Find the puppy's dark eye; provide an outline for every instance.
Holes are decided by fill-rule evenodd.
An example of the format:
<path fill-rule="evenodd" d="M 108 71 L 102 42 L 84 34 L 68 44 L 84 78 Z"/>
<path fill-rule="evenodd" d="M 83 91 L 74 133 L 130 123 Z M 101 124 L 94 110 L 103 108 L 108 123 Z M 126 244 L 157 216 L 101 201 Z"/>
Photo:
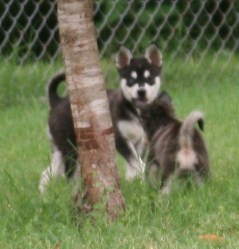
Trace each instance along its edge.
<path fill-rule="evenodd" d="M 151 77 L 147 79 L 146 78 L 147 84 L 151 85 L 151 86 L 155 84 L 155 79 L 152 77 Z"/>
<path fill-rule="evenodd" d="M 127 85 L 131 87 L 131 85 L 132 87 L 135 81 L 135 79 L 131 78 L 130 77 L 127 81 Z"/>

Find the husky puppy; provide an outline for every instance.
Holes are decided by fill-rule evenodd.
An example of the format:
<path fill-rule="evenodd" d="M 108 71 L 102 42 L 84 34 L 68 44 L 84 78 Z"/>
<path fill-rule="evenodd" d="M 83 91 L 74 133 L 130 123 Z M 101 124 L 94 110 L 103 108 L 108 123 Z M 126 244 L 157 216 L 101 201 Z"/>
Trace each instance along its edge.
<path fill-rule="evenodd" d="M 157 98 L 161 84 L 160 75 L 162 64 L 162 55 L 156 44 L 152 44 L 146 49 L 144 57 L 137 58 L 133 57 L 131 51 L 124 47 L 121 47 L 116 57 L 116 63 L 120 78 L 120 88 L 113 90 L 107 90 L 107 92 L 115 137 L 116 147 L 119 152 L 127 162 L 126 171 L 126 178 L 130 180 L 144 172 L 144 164 L 141 158 L 144 153 L 147 140 L 146 135 L 141 123 L 137 108 L 134 103 L 137 102 L 151 103 Z M 50 177 L 55 176 L 63 176 L 72 177 L 76 168 L 77 155 L 76 150 L 76 140 L 70 106 L 69 97 L 60 97 L 57 92 L 58 85 L 65 80 L 65 74 L 63 71 L 52 78 L 48 86 L 48 94 L 50 110 L 48 122 L 49 134 L 52 145 L 52 159 L 50 165 L 42 174 L 39 186 L 40 191 L 44 192 Z"/>
<path fill-rule="evenodd" d="M 166 92 L 162 92 L 158 98 L 153 103 L 146 105 L 138 102 L 137 105 L 140 109 L 141 115 L 142 118 L 151 143 L 148 159 L 149 164 L 148 169 L 149 176 L 154 177 L 150 179 L 158 182 L 157 177 L 159 174 L 159 170 L 161 170 L 161 192 L 165 194 L 169 194 L 171 190 L 172 178 L 175 170 L 179 176 L 185 176 L 189 173 L 193 173 L 197 184 L 200 185 L 209 173 L 209 158 L 205 143 L 201 134 L 194 126 L 197 122 L 199 127 L 203 131 L 204 121 L 203 113 L 199 111 L 195 111 L 189 114 L 184 121 L 179 121 L 176 117 L 173 108 L 171 98 Z"/>

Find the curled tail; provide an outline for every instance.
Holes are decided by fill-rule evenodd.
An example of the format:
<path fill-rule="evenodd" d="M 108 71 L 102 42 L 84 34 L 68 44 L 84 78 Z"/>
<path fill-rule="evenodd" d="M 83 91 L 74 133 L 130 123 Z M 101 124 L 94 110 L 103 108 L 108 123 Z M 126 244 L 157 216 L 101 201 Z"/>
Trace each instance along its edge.
<path fill-rule="evenodd" d="M 193 111 L 195 112 L 190 113 L 186 119 L 184 121 L 180 129 L 179 136 L 179 147 L 180 147 L 179 151 L 177 155 L 177 161 L 181 170 L 193 170 L 194 166 L 198 161 L 197 156 L 194 150 L 193 151 L 192 143 L 194 131 L 194 127 L 197 122 L 198 124 L 200 129 L 203 130 L 204 120 L 204 116 L 202 112 L 198 111 Z"/>
<path fill-rule="evenodd" d="M 49 104 L 52 109 L 61 99 L 61 97 L 57 94 L 57 90 L 58 86 L 61 82 L 65 80 L 65 74 L 64 72 L 60 72 L 53 77 L 48 84 L 48 94 Z"/>

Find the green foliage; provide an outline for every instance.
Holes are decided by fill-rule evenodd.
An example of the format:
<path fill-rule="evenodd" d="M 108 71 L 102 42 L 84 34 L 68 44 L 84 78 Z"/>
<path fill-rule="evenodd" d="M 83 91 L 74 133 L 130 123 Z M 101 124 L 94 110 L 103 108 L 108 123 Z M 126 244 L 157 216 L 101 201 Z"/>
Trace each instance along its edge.
<path fill-rule="evenodd" d="M 46 77 L 41 79 L 40 75 L 45 75 L 48 65 L 44 64 L 35 64 L 37 71 L 28 78 L 30 66 L 18 67 L 9 64 L 1 74 L 2 78 L 7 80 L 1 83 L 1 100 L 5 103 L 1 109 L 0 156 L 0 248 L 11 248 L 18 249 L 27 248 L 38 249 L 47 248 L 52 249 L 99 248 L 139 248 L 146 249 L 167 248 L 171 249 L 212 248 L 238 248 L 239 225 L 238 220 L 239 215 L 238 206 L 239 199 L 238 190 L 239 169 L 238 164 L 238 143 L 239 139 L 238 126 L 239 121 L 238 104 L 238 95 L 239 87 L 237 73 L 238 57 L 233 58 L 229 66 L 225 68 L 225 58 L 220 58 L 212 64 L 212 58 L 208 55 L 203 62 L 196 60 L 185 61 L 178 58 L 169 66 L 165 62 L 163 88 L 171 94 L 179 117 L 183 119 L 191 110 L 200 109 L 205 113 L 206 123 L 204 136 L 207 142 L 211 160 L 212 172 L 212 178 L 200 189 L 193 186 L 189 190 L 177 181 L 174 182 L 173 191 L 170 197 L 163 197 L 156 191 L 140 180 L 129 183 L 124 180 L 124 161 L 118 156 L 118 163 L 120 170 L 121 188 L 126 201 L 126 212 L 114 223 L 107 222 L 105 216 L 100 213 L 94 212 L 93 217 L 82 216 L 79 224 L 75 225 L 72 218 L 71 205 L 71 198 L 73 186 L 63 179 L 53 180 L 45 196 L 41 197 L 38 191 L 38 183 L 41 171 L 50 163 L 50 147 L 45 133 L 48 107 L 46 103 L 41 100 L 44 95 Z M 214 241 L 198 238 L 206 234 L 217 234 L 221 239 Z M 9 74 L 16 70 L 14 84 L 8 85 Z M 5 106 L 7 99 L 9 95 L 9 104 Z M 38 89 L 34 89 L 39 82 Z"/>
<path fill-rule="evenodd" d="M 11 59 L 0 60 L 1 74 L 1 79 L 0 104 L 0 109 L 8 108 L 19 104 L 22 105 L 29 105 L 29 102 L 37 100 L 38 101 L 46 102 L 45 93 L 45 86 L 49 79 L 48 76 L 51 76 L 57 72 L 63 67 L 61 62 L 56 60 L 54 65 L 50 66 L 44 62 L 40 62 L 36 64 L 26 63 L 23 71 L 19 65 L 19 59 L 17 55 L 12 55 Z"/>
<path fill-rule="evenodd" d="M 178 1 L 168 0 L 153 0 L 147 1 L 123 0 L 121 1 L 95 1 L 95 22 L 98 32 L 98 43 L 101 50 L 104 49 L 104 55 L 108 56 L 113 52 L 115 52 L 121 43 L 136 50 L 135 43 L 141 41 L 137 46 L 138 51 L 142 51 L 150 43 L 154 41 L 163 45 L 169 50 L 173 50 L 178 47 L 180 41 L 184 40 L 180 45 L 181 49 L 187 50 L 193 46 L 195 40 L 198 46 L 204 48 L 208 46 L 212 49 L 223 47 L 235 50 L 238 46 L 237 41 L 239 37 L 239 23 L 237 22 L 239 10 L 239 1 L 223 0 L 219 1 L 213 0 L 194 1 L 182 0 Z M 11 53 L 15 45 L 22 48 L 18 52 L 19 57 L 37 58 L 40 56 L 45 59 L 49 59 L 57 53 L 59 42 L 59 36 L 57 26 L 56 1 L 51 2 L 47 1 L 30 0 L 23 4 L 15 0 L 11 0 L 10 4 L 7 5 L 0 1 L 0 15 L 3 16 L 0 31 L 0 40 L 5 41 L 1 46 L 1 53 Z"/>

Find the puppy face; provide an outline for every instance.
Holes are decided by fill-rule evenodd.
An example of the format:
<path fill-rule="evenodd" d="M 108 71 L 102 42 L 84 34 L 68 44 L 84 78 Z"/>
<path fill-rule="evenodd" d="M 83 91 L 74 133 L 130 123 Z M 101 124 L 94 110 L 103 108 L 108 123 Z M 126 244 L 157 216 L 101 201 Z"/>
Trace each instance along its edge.
<path fill-rule="evenodd" d="M 120 80 L 121 88 L 126 99 L 131 102 L 138 100 L 146 103 L 150 103 L 154 101 L 158 95 L 161 84 L 160 75 L 162 64 L 162 55 L 160 51 L 156 45 L 151 45 L 146 49 L 144 57 L 140 58 L 134 58 L 129 50 L 125 47 L 121 47 L 116 59 L 118 70 L 119 68 Z"/>

